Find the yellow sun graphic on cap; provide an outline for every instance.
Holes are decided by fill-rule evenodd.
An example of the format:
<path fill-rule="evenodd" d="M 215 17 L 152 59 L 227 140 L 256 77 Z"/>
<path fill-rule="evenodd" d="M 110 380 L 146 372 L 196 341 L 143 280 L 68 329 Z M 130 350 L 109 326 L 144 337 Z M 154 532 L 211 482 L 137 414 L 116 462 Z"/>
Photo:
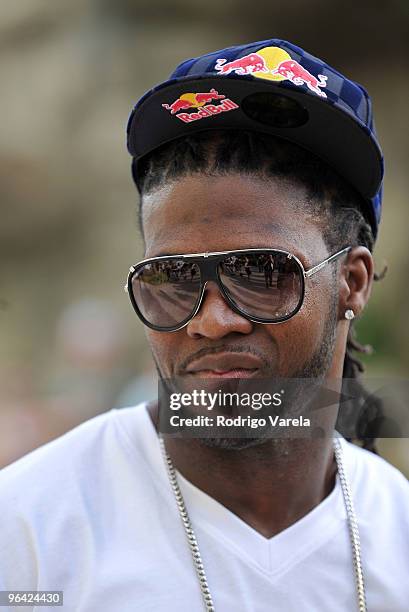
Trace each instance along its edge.
<path fill-rule="evenodd" d="M 292 59 L 290 55 L 285 51 L 278 47 L 266 47 L 257 51 L 257 54 L 261 56 L 264 60 L 267 67 L 270 71 L 276 69 L 279 64 L 283 61 L 290 60 Z M 276 81 L 281 81 L 287 78 L 279 74 L 273 74 L 270 72 L 265 72 L 260 71 L 256 72 L 252 72 L 252 76 L 269 80 Z"/>

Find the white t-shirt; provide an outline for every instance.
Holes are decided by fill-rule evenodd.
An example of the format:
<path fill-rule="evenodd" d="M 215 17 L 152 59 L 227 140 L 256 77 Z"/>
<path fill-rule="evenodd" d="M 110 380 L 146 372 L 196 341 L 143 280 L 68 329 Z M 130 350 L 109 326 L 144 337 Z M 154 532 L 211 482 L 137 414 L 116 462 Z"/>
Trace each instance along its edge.
<path fill-rule="evenodd" d="M 66 612 L 202 612 L 204 608 L 190 552 L 163 461 L 157 435 L 145 405 L 112 410 L 89 420 L 64 435 L 34 451 L 0 471 L 0 590 L 64 590 L 64 607 L 56 608 Z M 352 555 L 341 488 L 337 475 L 335 487 L 328 497 L 299 521 L 270 539 L 264 537 L 219 503 L 179 475 L 179 481 L 198 541 L 216 612 L 350 612 L 357 609 Z M 368 612 L 407 612 L 409 608 L 409 483 L 400 472 L 384 460 L 341 439 L 359 525 Z M 46 610 L 39 607 L 16 607 L 3 610 Z"/>

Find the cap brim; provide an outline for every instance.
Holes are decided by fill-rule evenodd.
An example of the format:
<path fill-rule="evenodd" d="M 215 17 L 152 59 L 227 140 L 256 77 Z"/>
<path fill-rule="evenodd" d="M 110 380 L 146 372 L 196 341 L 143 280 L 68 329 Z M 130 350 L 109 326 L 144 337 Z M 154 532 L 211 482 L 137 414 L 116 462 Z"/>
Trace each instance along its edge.
<path fill-rule="evenodd" d="M 382 180 L 382 155 L 378 145 L 365 125 L 360 123 L 330 100 L 324 100 L 315 93 L 305 92 L 292 84 L 243 78 L 230 78 L 216 76 L 209 78 L 191 77 L 183 78 L 159 88 L 145 98 L 130 117 L 128 128 L 128 148 L 135 162 L 164 143 L 198 131 L 233 129 L 246 129 L 270 134 L 293 142 L 317 155 L 348 181 L 366 199 L 370 199 L 376 195 Z M 307 118 L 305 123 L 297 127 L 280 127 L 267 125 L 250 117 L 243 111 L 243 103 L 248 96 L 258 92 L 263 93 L 277 92 L 294 100 L 305 109 Z M 212 88 L 239 106 L 230 112 L 223 112 L 186 123 L 176 117 L 179 112 L 190 112 L 189 108 L 172 114 L 169 109 L 164 108 L 162 104 L 170 105 L 188 92 L 209 92 Z"/>

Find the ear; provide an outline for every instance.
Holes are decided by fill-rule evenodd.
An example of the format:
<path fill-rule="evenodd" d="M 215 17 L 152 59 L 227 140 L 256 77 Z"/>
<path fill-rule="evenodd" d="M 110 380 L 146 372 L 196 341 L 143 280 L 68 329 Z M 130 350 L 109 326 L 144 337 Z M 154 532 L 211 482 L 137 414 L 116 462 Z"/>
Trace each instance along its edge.
<path fill-rule="evenodd" d="M 368 302 L 371 292 L 373 282 L 374 270 L 374 264 L 371 252 L 365 246 L 359 246 L 351 249 L 341 268 L 340 281 L 339 304 L 339 318 L 344 319 L 346 310 L 352 309 L 356 317 L 360 315 Z"/>

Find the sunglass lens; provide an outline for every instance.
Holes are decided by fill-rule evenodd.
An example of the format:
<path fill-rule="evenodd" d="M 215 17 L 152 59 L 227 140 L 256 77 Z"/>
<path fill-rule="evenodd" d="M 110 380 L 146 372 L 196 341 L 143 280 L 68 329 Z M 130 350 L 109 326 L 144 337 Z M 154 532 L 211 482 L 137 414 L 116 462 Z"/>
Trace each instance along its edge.
<path fill-rule="evenodd" d="M 149 323 L 159 328 L 170 328 L 178 326 L 187 320 L 194 310 L 196 306 L 200 292 L 200 272 L 198 266 L 193 263 L 188 263 L 182 259 L 171 259 L 167 260 L 161 260 L 145 264 L 136 270 L 131 281 L 133 298 L 143 318 Z"/>
<path fill-rule="evenodd" d="M 302 298 L 303 284 L 302 272 L 296 261 L 285 253 L 278 252 L 254 253 L 249 253 L 227 256 L 219 265 L 218 270 L 219 276 L 230 298 L 240 310 L 254 318 L 273 321 L 287 318 L 298 309 Z"/>

